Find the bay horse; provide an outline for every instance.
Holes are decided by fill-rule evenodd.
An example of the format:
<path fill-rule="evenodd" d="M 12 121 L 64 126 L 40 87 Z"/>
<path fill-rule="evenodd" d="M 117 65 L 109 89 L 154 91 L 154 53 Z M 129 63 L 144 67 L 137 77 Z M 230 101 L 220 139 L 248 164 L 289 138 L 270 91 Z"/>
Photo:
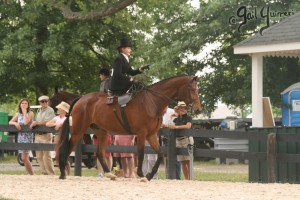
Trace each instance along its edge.
<path fill-rule="evenodd" d="M 72 103 L 75 99 L 80 97 L 80 95 L 71 93 L 64 91 L 60 91 L 57 89 L 55 89 L 55 93 L 54 94 L 50 99 L 49 105 L 56 111 L 57 111 L 57 108 L 55 107 L 63 101 L 71 105 Z M 93 153 L 86 153 L 87 157 L 83 159 L 82 160 L 86 167 L 91 168 L 95 166 L 96 164 L 96 160 L 93 156 Z M 90 135 L 86 134 L 84 134 L 83 139 L 85 144 L 92 144 L 92 140 Z"/>
<path fill-rule="evenodd" d="M 135 134 L 137 137 L 137 145 L 138 163 L 137 176 L 144 177 L 142 170 L 142 165 L 144 157 L 144 149 L 146 139 L 158 155 L 158 157 L 151 172 L 146 175 L 146 181 L 150 181 L 158 169 L 163 156 L 163 152 L 157 139 L 157 135 L 162 123 L 162 116 L 163 109 L 169 105 L 171 101 L 176 100 L 184 101 L 187 105 L 191 105 L 194 111 L 201 110 L 201 104 L 199 100 L 198 87 L 197 83 L 198 77 L 188 76 L 177 76 L 156 83 L 140 90 L 130 102 L 124 107 L 128 123 L 130 126 L 130 133 L 124 129 L 118 120 L 114 112 L 115 110 L 117 115 L 121 115 L 120 107 L 118 103 L 111 105 L 106 104 L 108 94 L 99 92 L 89 93 L 74 101 L 70 108 L 70 111 L 63 125 L 59 142 L 58 152 L 59 157 L 60 179 L 66 179 L 65 169 L 68 157 L 84 133 L 89 127 L 93 129 L 99 140 L 98 158 L 107 177 L 113 179 L 117 177 L 110 172 L 105 161 L 104 156 L 106 145 L 107 137 L 109 133 L 120 135 L 126 135 Z M 69 117 L 71 113 L 73 124 L 71 137 L 69 140 Z"/>
<path fill-rule="evenodd" d="M 62 102 L 60 101 L 63 101 L 69 104 L 70 106 L 76 97 L 77 98 L 81 96 L 80 95 L 74 94 L 68 92 L 62 91 L 58 91 L 56 90 L 54 94 L 50 99 L 50 107 L 52 107 L 55 111 L 57 110 L 56 106 Z"/>

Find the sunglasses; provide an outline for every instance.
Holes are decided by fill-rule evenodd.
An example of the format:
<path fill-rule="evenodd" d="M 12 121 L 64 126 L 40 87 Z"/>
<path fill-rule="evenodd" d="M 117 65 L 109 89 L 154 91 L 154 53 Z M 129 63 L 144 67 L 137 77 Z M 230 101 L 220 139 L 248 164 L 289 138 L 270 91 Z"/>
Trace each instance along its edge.
<path fill-rule="evenodd" d="M 43 100 L 38 102 L 42 103 L 47 103 L 49 101 L 45 100 Z"/>

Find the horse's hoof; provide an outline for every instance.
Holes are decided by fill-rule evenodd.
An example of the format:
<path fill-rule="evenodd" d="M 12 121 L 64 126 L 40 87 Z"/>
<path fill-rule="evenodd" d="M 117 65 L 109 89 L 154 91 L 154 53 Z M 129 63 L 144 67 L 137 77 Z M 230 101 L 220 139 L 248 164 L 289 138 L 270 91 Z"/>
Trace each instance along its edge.
<path fill-rule="evenodd" d="M 141 182 L 149 182 L 149 181 L 146 177 L 142 177 L 141 180 Z"/>
<path fill-rule="evenodd" d="M 114 180 L 118 177 L 110 172 L 109 173 L 105 173 L 105 177 L 108 178 L 112 179 L 110 180 Z"/>
<path fill-rule="evenodd" d="M 150 173 L 149 173 L 145 176 L 148 181 L 150 181 L 152 179 L 152 175 L 151 177 Z"/>
<path fill-rule="evenodd" d="M 59 178 L 60 179 L 64 180 L 65 178 L 66 180 L 66 176 L 64 176 L 60 175 Z"/>

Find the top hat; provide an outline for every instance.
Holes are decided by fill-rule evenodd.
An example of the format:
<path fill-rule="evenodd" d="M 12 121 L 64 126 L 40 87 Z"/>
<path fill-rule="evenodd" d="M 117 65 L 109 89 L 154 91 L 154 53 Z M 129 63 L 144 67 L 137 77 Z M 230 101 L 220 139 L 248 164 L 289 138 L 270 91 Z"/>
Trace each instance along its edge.
<path fill-rule="evenodd" d="M 57 104 L 56 108 L 59 108 L 63 110 L 67 113 L 69 112 L 70 105 L 67 103 L 63 101 L 58 105 Z"/>
<path fill-rule="evenodd" d="M 119 44 L 118 49 L 120 48 L 131 47 L 132 47 L 132 43 L 126 38 L 124 38 L 120 40 L 120 46 Z"/>

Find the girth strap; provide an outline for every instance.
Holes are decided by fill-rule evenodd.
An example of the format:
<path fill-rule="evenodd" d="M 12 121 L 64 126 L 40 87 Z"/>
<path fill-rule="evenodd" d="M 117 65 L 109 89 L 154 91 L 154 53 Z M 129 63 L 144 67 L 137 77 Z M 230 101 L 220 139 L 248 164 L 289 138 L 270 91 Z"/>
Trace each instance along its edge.
<path fill-rule="evenodd" d="M 122 117 L 122 121 L 120 118 L 117 113 L 117 110 L 114 108 L 113 110 L 116 117 L 119 122 L 124 129 L 129 133 L 133 135 L 133 133 L 131 131 L 130 126 L 128 122 L 124 107 L 120 106 L 121 115 Z"/>

